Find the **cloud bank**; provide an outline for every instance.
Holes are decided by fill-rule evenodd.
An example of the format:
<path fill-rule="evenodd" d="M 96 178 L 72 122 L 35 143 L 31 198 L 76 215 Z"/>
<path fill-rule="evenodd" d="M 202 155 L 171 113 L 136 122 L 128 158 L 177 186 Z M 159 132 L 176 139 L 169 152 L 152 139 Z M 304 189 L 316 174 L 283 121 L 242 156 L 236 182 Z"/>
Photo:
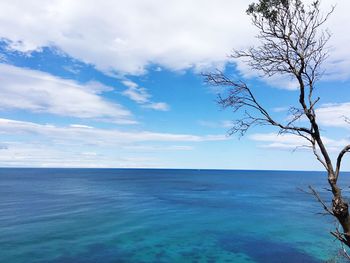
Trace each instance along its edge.
<path fill-rule="evenodd" d="M 249 25 L 249 18 L 244 14 L 248 4 L 245 0 L 233 1 L 228 0 L 212 1 L 208 0 L 194 1 L 179 0 L 175 1 L 140 0 L 117 1 L 109 0 L 102 0 L 97 3 L 93 0 L 69 0 L 35 1 L 5 0 L 0 2 L 0 37 L 11 41 L 10 48 L 14 50 L 26 51 L 39 50 L 43 47 L 48 46 L 56 47 L 73 57 L 87 63 L 91 63 L 103 71 L 136 74 L 143 74 L 148 64 L 155 64 L 173 70 L 179 70 L 191 68 L 199 68 L 224 64 L 232 48 L 245 46 L 254 35 Z"/>
<path fill-rule="evenodd" d="M 228 140 L 228 137 L 221 135 L 202 135 L 167 133 L 154 132 L 141 130 L 128 132 L 115 129 L 103 129 L 80 124 L 73 124 L 66 126 L 58 126 L 47 124 L 40 124 L 32 122 L 7 119 L 0 119 L 0 135 L 2 138 L 2 142 L 0 146 L 0 166 L 27 166 L 50 167 L 151 167 L 164 167 L 159 157 L 159 153 L 163 155 L 167 152 L 190 151 L 194 148 L 193 144 L 204 142 Z"/>
<path fill-rule="evenodd" d="M 87 119 L 95 119 L 124 124 L 129 124 L 136 123 L 132 116 L 131 112 L 119 104 L 110 102 L 103 98 L 100 94 L 105 91 L 109 91 L 113 89 L 96 82 L 92 82 L 85 84 L 80 84 L 72 80 L 63 79 L 43 72 L 15 67 L 10 65 L 0 64 L 0 90 L 1 94 L 0 99 L 0 109 L 12 109 L 27 110 L 37 113 L 48 113 L 62 116 L 66 116 Z"/>
<path fill-rule="evenodd" d="M 6 119 L 0 119 L 0 134 L 29 134 L 40 135 L 40 137 L 48 139 L 53 139 L 61 141 L 91 144 L 112 146 L 137 142 L 193 142 L 216 141 L 227 140 L 227 137 L 223 135 L 207 135 L 203 136 L 188 134 L 162 133 L 146 131 L 131 131 L 127 132 L 114 129 L 108 129 L 94 128 L 89 126 L 73 124 L 67 127 L 63 126 L 57 126 L 48 124 L 44 125 L 26 121 L 21 121 Z"/>
<path fill-rule="evenodd" d="M 175 1 L 139 0 L 120 1 L 102 0 L 97 3 L 93 0 L 64 0 L 38 1 L 2 0 L 0 4 L 0 37 L 9 41 L 9 47 L 14 50 L 28 52 L 47 46 L 55 47 L 75 58 L 94 65 L 102 71 L 134 74 L 141 74 L 145 72 L 147 65 L 154 64 L 173 70 L 181 70 L 191 68 L 203 68 L 224 65 L 227 61 L 227 56 L 233 48 L 240 49 L 256 43 L 255 32 L 245 11 L 249 2 L 242 0 L 232 1 L 228 0 L 212 1 L 208 0 L 194 1 L 179 0 Z M 324 0 L 322 8 L 326 12 L 331 6 L 336 4 L 336 8 L 327 25 L 333 34 L 330 44 L 331 49 L 330 58 L 326 66 L 329 78 L 349 78 L 350 55 L 347 47 L 350 40 L 350 35 L 344 33 L 344 25 L 350 23 L 348 12 L 350 5 L 348 0 Z M 242 68 L 242 72 L 249 73 L 248 68 Z"/>

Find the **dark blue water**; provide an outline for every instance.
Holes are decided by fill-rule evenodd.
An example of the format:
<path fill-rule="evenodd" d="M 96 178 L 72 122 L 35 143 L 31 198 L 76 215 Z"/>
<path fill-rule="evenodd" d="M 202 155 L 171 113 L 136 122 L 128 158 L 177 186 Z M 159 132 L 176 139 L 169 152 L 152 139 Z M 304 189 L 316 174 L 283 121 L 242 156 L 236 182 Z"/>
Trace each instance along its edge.
<path fill-rule="evenodd" d="M 243 263 L 248 262 L 323 262 L 335 256 L 339 246 L 328 233 L 334 226 L 333 219 L 317 214 L 323 210 L 312 196 L 308 195 L 297 189 L 299 187 L 306 189 L 309 184 L 320 190 L 321 195 L 329 201 L 329 193 L 322 188 L 327 186 L 325 174 L 316 172 L 180 170 L 88 169 L 0 169 L 0 262 L 12 263 L 53 262 L 225 262 Z M 350 185 L 350 174 L 345 174 L 343 184 Z"/>

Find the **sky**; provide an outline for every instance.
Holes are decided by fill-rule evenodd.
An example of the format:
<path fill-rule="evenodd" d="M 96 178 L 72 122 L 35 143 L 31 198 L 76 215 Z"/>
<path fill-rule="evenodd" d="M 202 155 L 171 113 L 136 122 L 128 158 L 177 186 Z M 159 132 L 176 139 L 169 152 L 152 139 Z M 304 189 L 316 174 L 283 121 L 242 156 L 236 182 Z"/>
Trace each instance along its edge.
<path fill-rule="evenodd" d="M 245 79 L 265 108 L 278 119 L 288 121 L 288 107 L 296 103 L 298 96 L 294 83 L 284 77 L 262 78 L 243 63 L 228 58 L 233 49 L 242 49 L 258 45 L 257 33 L 245 11 L 250 1 L 242 0 L 168 0 L 116 0 L 63 0 L 41 1 L 1 0 L 0 5 L 0 167 L 76 167 L 237 169 L 322 170 L 322 166 L 317 162 L 309 149 L 300 146 L 306 143 L 293 135 L 278 135 L 278 131 L 272 127 L 254 127 L 244 137 L 228 136 L 227 132 L 236 116 L 231 110 L 222 110 L 216 102 L 217 96 L 223 89 L 206 85 L 201 73 L 220 69 L 236 79 Z M 333 159 L 341 148 L 350 142 L 349 134 L 350 124 L 344 123 L 344 116 L 350 116 L 350 37 L 345 27 L 350 24 L 348 13 L 350 2 L 346 0 L 323 0 L 321 7 L 325 12 L 335 5 L 335 10 L 325 26 L 333 35 L 328 44 L 329 56 L 323 67 L 325 74 L 317 86 L 317 95 L 321 97 L 317 110 L 318 118 L 324 139 Z M 343 166 L 345 170 L 350 170 L 350 161 L 345 156 Z"/>

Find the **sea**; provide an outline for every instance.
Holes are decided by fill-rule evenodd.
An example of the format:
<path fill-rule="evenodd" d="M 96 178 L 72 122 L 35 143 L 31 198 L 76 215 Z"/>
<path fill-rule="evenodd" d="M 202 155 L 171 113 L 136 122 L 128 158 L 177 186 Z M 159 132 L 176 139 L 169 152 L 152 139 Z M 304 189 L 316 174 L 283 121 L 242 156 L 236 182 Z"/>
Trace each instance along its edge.
<path fill-rule="evenodd" d="M 334 219 L 324 214 L 321 206 L 307 190 L 311 184 L 328 203 L 332 197 L 327 187 L 327 174 L 320 172 L 285 171 L 221 170 L 141 169 L 72 169 L 0 168 L 0 263 L 36 263 L 157 262 L 232 262 L 241 263 L 310 262 L 338 262 L 340 245 L 329 233 L 336 225 Z M 340 180 L 345 195 L 349 195 L 350 173 L 342 173 Z"/>

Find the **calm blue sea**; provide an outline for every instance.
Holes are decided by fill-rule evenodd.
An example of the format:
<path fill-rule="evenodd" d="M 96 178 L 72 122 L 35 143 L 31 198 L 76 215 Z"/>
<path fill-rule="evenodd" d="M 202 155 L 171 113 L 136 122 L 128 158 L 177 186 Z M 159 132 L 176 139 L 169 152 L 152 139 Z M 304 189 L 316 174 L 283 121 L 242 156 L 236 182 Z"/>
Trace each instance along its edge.
<path fill-rule="evenodd" d="M 15 263 L 111 262 L 235 262 L 239 263 L 258 262 L 266 263 L 283 262 L 323 262 L 337 255 L 338 245 L 328 233 L 335 226 L 332 218 L 317 214 L 323 210 L 312 196 L 297 189 L 300 187 L 306 190 L 309 183 L 318 189 L 323 197 L 329 199 L 329 194 L 326 190 L 326 174 L 318 172 L 186 170 L 133 169 L 0 169 L 0 262 Z M 344 174 L 342 182 L 345 190 L 350 183 L 350 174 Z"/>

